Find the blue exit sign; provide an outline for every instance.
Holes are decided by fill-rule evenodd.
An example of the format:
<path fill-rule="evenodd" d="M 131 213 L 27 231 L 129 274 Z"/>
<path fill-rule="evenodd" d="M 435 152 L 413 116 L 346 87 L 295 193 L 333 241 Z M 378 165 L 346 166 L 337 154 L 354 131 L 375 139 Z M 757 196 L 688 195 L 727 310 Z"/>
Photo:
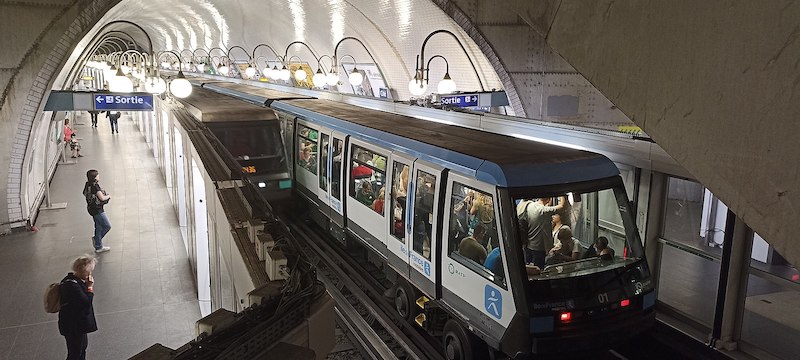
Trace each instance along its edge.
<path fill-rule="evenodd" d="M 116 110 L 139 111 L 153 111 L 153 95 L 102 93 L 95 93 L 93 96 L 93 100 L 95 110 Z"/>
<path fill-rule="evenodd" d="M 443 105 L 447 105 L 459 107 L 474 107 L 478 106 L 478 95 L 473 94 L 471 95 L 443 96 L 441 97 L 441 101 Z"/>

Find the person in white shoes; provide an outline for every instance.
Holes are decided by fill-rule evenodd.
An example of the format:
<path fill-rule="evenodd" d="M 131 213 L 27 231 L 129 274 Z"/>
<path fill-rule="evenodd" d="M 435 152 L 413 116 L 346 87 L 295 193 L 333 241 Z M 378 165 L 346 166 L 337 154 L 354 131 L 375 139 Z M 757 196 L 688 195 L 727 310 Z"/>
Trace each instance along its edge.
<path fill-rule="evenodd" d="M 104 210 L 104 205 L 108 203 L 111 198 L 101 187 L 99 183 L 99 171 L 92 169 L 87 172 L 87 181 L 84 187 L 83 193 L 86 198 L 88 213 L 93 217 L 94 223 L 94 229 L 93 244 L 96 253 L 102 253 L 110 250 L 110 247 L 103 245 L 103 237 L 111 230 L 111 225 L 107 216 Z"/>

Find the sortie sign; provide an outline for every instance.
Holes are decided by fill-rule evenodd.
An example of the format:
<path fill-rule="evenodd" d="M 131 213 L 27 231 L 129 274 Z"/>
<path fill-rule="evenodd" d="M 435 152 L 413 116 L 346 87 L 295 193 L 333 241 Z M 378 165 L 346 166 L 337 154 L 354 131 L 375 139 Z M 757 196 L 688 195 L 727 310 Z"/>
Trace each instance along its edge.
<path fill-rule="evenodd" d="M 93 93 L 94 102 L 93 100 L 95 110 L 123 110 L 132 111 L 153 110 L 153 96 L 151 95 L 116 94 L 110 93 Z"/>

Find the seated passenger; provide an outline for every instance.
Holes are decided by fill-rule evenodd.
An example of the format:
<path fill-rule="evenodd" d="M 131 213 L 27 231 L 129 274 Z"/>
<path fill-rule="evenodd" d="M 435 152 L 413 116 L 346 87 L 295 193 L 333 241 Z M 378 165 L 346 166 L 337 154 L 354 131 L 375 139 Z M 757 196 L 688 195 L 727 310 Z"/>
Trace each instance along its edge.
<path fill-rule="evenodd" d="M 571 230 L 567 225 L 562 225 L 559 230 L 555 233 L 556 237 L 554 239 L 554 247 L 550 250 L 549 254 L 552 254 L 561 251 L 563 246 L 562 241 L 562 237 L 568 242 L 572 242 L 571 252 L 569 256 L 571 260 L 566 261 L 573 261 L 578 260 L 582 258 L 581 253 L 583 249 L 582 246 L 578 240 L 571 237 L 572 235 Z M 569 237 L 567 237 L 567 232 L 569 233 Z M 564 231 L 564 235 L 560 234 Z"/>
<path fill-rule="evenodd" d="M 478 224 L 473 231 L 472 235 L 465 238 L 458 244 L 458 253 L 463 256 L 470 259 L 479 264 L 484 264 L 487 257 L 487 253 L 485 247 L 481 243 L 485 234 L 486 229 L 482 224 Z"/>
<path fill-rule="evenodd" d="M 561 243 L 561 247 L 557 249 L 551 250 L 550 254 L 546 257 L 545 265 L 550 265 L 577 260 L 580 254 L 575 254 L 574 249 L 576 245 L 576 241 L 573 241 L 572 236 L 572 232 L 566 228 L 564 228 L 559 232 L 558 236 Z"/>
<path fill-rule="evenodd" d="M 502 258 L 499 245 L 496 239 L 491 239 L 491 245 L 493 248 L 488 254 L 484 263 L 484 267 L 486 268 L 494 274 L 495 278 L 502 281 L 504 277 L 503 270 Z"/>
<path fill-rule="evenodd" d="M 365 180 L 361 182 L 359 190 L 356 194 L 356 200 L 367 206 L 372 206 L 373 201 L 375 200 L 375 196 L 370 182 Z"/>
<path fill-rule="evenodd" d="M 378 196 L 373 202 L 370 207 L 376 212 L 380 214 L 383 214 L 384 208 L 385 194 L 385 188 L 381 187 L 379 191 Z"/>
<path fill-rule="evenodd" d="M 609 242 L 607 238 L 603 236 L 599 236 L 595 241 L 589 248 L 584 255 L 584 258 L 593 257 L 601 257 L 602 259 L 609 260 L 614 257 L 614 250 L 609 246 Z"/>

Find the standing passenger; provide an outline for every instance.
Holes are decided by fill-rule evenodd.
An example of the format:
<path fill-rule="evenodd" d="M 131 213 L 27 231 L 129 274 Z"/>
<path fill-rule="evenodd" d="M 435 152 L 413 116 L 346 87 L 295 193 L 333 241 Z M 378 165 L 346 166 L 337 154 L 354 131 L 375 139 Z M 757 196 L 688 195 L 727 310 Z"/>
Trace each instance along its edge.
<path fill-rule="evenodd" d="M 89 111 L 91 118 L 92 127 L 97 127 L 98 117 L 99 111 L 96 111 L 92 110 L 94 111 Z"/>
<path fill-rule="evenodd" d="M 87 172 L 87 180 L 83 192 L 87 202 L 87 211 L 93 218 L 95 227 L 94 234 L 92 238 L 96 254 L 111 250 L 109 246 L 103 246 L 103 237 L 111 230 L 111 225 L 103 207 L 107 204 L 111 197 L 100 187 L 99 180 L 99 171 L 92 169 Z"/>
<path fill-rule="evenodd" d="M 531 263 L 540 268 L 544 267 L 546 254 L 553 246 L 552 230 L 551 223 L 551 215 L 562 209 L 565 206 L 566 200 L 563 196 L 559 198 L 559 204 L 555 206 L 551 206 L 552 202 L 552 198 L 539 198 L 538 201 L 524 201 L 519 204 L 516 211 L 527 220 L 527 244 L 525 248 L 525 256 L 526 262 Z"/>
<path fill-rule="evenodd" d="M 93 309 L 93 287 L 94 279 L 92 275 L 96 262 L 95 258 L 89 255 L 82 255 L 73 262 L 72 271 L 65 276 L 59 288 L 61 306 L 59 312 L 58 326 L 60 334 L 65 338 L 68 352 L 66 360 L 84 360 L 86 356 L 86 351 L 88 344 L 87 334 L 98 330 Z"/>

